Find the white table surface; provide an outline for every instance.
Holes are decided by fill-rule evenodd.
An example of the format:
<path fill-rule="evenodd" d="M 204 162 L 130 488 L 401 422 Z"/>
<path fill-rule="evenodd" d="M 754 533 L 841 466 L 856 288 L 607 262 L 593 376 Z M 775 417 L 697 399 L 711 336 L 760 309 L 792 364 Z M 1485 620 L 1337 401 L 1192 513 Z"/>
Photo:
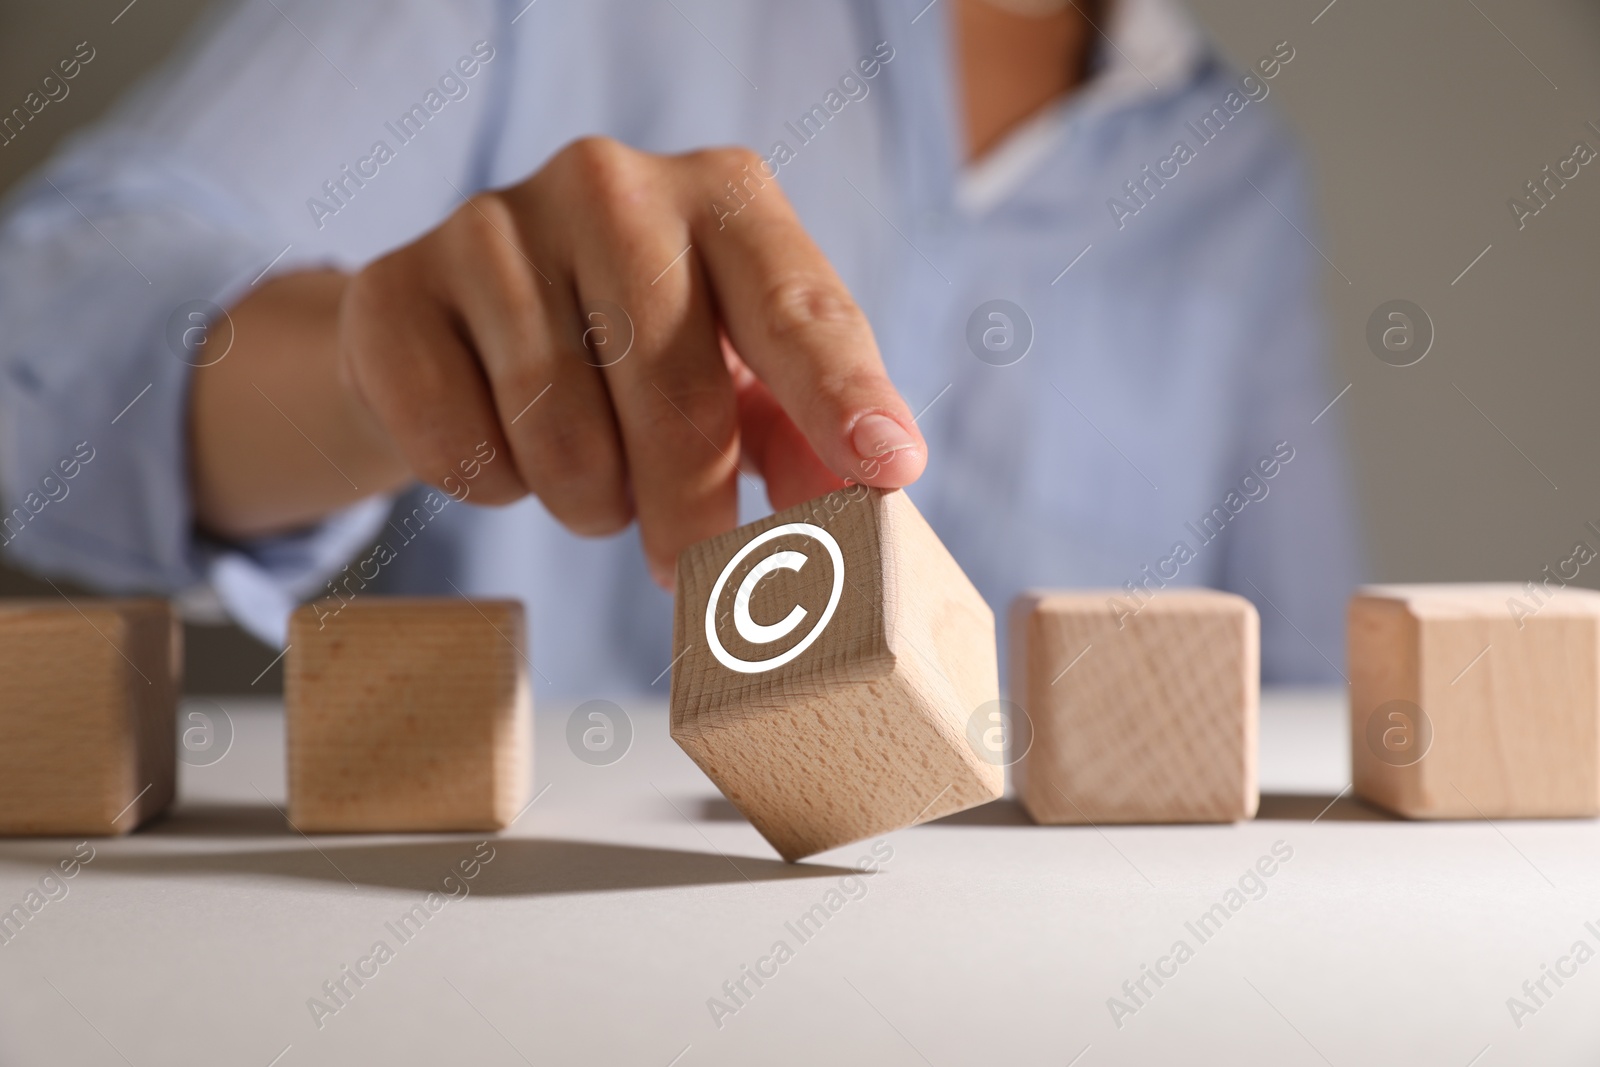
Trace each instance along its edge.
<path fill-rule="evenodd" d="M 1595 821 L 1416 824 L 1391 820 L 1346 797 L 1312 822 L 1349 780 L 1341 693 L 1271 693 L 1263 704 L 1261 817 L 1247 825 L 1210 827 L 1039 828 L 1006 801 L 881 839 L 893 858 L 861 882 L 843 882 L 871 842 L 785 866 L 668 739 L 663 705 L 630 707 L 636 736 L 626 757 L 604 768 L 580 763 L 564 742 L 568 707 L 538 709 L 538 802 L 492 845 L 495 858 L 403 944 L 385 926 L 420 901 L 481 838 L 471 835 L 301 837 L 283 824 L 283 720 L 276 704 L 223 701 L 237 733 L 229 753 L 211 767 L 183 767 L 178 805 L 168 818 L 126 839 L 91 841 L 95 858 L 0 951 L 0 1065 L 91 1065 L 640 1064 L 1106 1065 L 1111 1064 L 1571 1064 L 1600 1062 L 1600 959 L 1588 961 L 1517 1027 L 1506 1002 L 1581 939 L 1600 951 L 1600 838 Z M 0 841 L 0 910 L 10 909 L 75 841 Z M 1186 929 L 1280 840 L 1294 855 L 1204 944 Z M 1118 1028 L 1106 1002 L 1181 937 L 1194 954 Z M 306 1002 L 381 939 L 394 953 L 319 1029 Z M 706 1003 L 782 939 L 793 954 L 718 1028 Z M 803 943 L 786 927 L 833 890 L 837 911 Z"/>

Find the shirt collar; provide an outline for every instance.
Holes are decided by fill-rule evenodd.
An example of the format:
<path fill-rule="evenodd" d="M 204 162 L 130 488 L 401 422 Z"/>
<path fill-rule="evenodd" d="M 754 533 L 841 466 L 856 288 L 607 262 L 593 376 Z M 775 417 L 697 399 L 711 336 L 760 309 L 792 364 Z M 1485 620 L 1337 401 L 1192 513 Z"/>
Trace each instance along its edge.
<path fill-rule="evenodd" d="M 1191 15 L 1175 0 L 1114 0 L 1109 20 L 1100 27 L 1104 32 L 1094 59 L 1094 71 L 1076 95 L 1079 109 L 1102 111 L 1140 102 L 1151 97 L 1171 94 L 1188 86 L 1209 56 L 1206 37 Z"/>
<path fill-rule="evenodd" d="M 1098 27 L 1102 32 L 1089 77 L 1077 90 L 1024 123 L 977 163 L 961 168 L 954 193 L 958 207 L 968 215 L 984 215 L 1009 197 L 1043 161 L 1064 135 L 1069 120 L 1080 122 L 1181 91 L 1196 77 L 1210 53 L 1206 37 L 1191 15 L 1174 0 L 1113 0 L 1110 18 Z"/>

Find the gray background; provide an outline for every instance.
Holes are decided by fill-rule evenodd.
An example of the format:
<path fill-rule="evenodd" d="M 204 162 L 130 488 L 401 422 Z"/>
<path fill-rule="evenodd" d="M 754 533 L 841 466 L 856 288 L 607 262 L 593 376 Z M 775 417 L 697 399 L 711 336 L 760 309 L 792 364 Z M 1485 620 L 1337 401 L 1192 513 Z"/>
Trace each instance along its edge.
<path fill-rule="evenodd" d="M 1591 410 L 1599 393 L 1600 273 L 1594 254 L 1600 231 L 1600 161 L 1589 165 L 1520 232 L 1506 201 L 1580 139 L 1599 147 L 1600 91 L 1600 5 L 1578 0 L 1334 0 L 1191 0 L 1191 6 L 1234 60 L 1245 66 L 1287 38 L 1297 56 L 1272 85 L 1272 98 L 1298 131 L 1312 156 L 1324 227 L 1310 237 L 1326 258 L 1333 353 L 1328 392 L 1348 426 L 1374 580 L 1529 580 L 1570 555 L 1591 520 L 1600 525 L 1600 430 Z M 0 153 L 0 191 L 38 164 L 75 126 L 94 120 L 138 75 L 167 56 L 208 3 L 202 0 L 94 0 L 27 4 L 0 2 L 0 104 L 7 110 L 82 39 L 98 49 L 66 100 L 49 107 Z M 190 628 L 189 691 L 243 690 L 276 653 L 227 628 Z M 1427 310 L 1437 337 L 1424 361 L 1407 369 L 1384 365 L 1366 346 L 1366 325 L 1375 308 L 1392 299 L 1409 299 Z M 0 569 L 0 595 L 50 593 L 49 587 Z M 1577 584 L 1600 586 L 1600 565 L 1583 570 Z M 276 667 L 254 689 L 276 689 Z"/>

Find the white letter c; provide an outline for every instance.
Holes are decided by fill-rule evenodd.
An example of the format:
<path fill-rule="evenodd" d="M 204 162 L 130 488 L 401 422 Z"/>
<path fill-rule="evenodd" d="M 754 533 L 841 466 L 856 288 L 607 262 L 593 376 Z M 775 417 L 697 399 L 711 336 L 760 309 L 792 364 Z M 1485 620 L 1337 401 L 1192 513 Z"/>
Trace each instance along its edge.
<path fill-rule="evenodd" d="M 757 583 L 775 570 L 801 571 L 809 558 L 797 551 L 780 551 L 761 560 L 752 567 L 736 590 L 733 613 L 736 630 L 743 639 L 753 644 L 767 644 L 783 638 L 795 629 L 808 613 L 806 609 L 797 603 L 783 620 L 771 625 L 756 624 L 750 613 L 750 601 Z"/>

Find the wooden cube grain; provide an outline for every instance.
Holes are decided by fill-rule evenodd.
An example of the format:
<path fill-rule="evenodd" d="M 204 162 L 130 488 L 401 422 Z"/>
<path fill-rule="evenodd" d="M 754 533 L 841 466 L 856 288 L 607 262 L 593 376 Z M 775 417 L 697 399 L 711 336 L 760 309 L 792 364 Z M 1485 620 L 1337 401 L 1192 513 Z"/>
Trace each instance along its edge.
<path fill-rule="evenodd" d="M 174 797 L 176 766 L 176 705 L 182 674 L 182 633 L 171 604 L 157 599 L 67 600 L 0 600 L 0 775 L 0 835 L 110 835 L 126 833 L 166 808 Z"/>
<path fill-rule="evenodd" d="M 1118 591 L 1034 592 L 1017 598 L 1010 614 L 1010 693 L 1031 722 L 1032 743 L 1016 765 L 1019 800 L 1036 822 L 1051 824 L 1226 822 L 1252 818 L 1258 807 L 1259 617 L 1253 605 L 1242 597 L 1209 589 L 1164 590 L 1139 606 Z"/>
<path fill-rule="evenodd" d="M 993 614 L 904 493 L 853 486 L 692 546 L 678 560 L 671 732 L 674 739 L 786 860 L 791 861 L 850 842 L 941 816 L 996 798 L 1003 789 L 1003 769 L 979 755 L 965 738 L 970 716 L 999 696 Z"/>
<path fill-rule="evenodd" d="M 1595 816 L 1600 813 L 1600 593 L 1572 588 L 1549 590 L 1506 584 L 1373 586 L 1357 591 L 1349 606 L 1350 728 L 1354 791 L 1366 800 L 1406 817 L 1425 819 Z"/>
<path fill-rule="evenodd" d="M 504 600 L 372 598 L 352 601 L 333 613 L 318 604 L 297 609 L 290 623 L 286 694 L 290 823 L 306 832 L 402 832 L 491 830 L 506 827 L 526 803 L 531 783 L 532 733 L 524 615 L 520 602 Z"/>

